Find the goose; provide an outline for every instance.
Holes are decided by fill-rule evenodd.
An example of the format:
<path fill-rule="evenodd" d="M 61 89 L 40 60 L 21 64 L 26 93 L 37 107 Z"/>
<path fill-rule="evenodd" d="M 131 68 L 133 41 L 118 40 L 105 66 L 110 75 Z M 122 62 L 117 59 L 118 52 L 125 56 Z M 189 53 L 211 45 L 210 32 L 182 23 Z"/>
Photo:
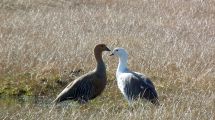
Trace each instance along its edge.
<path fill-rule="evenodd" d="M 154 85 L 150 79 L 143 74 L 129 70 L 128 66 L 127 68 L 128 55 L 127 51 L 123 48 L 115 48 L 110 56 L 116 56 L 119 58 L 119 62 L 118 67 L 116 73 L 117 85 L 121 92 L 128 101 L 130 103 L 133 101 L 138 99 L 139 98 L 141 99 L 145 99 L 156 105 L 159 105 L 158 96 Z"/>
<path fill-rule="evenodd" d="M 83 104 L 81 103 L 86 103 L 90 100 L 95 98 L 100 95 L 105 88 L 107 82 L 106 69 L 105 63 L 103 61 L 102 56 L 102 52 L 105 51 L 110 51 L 110 49 L 104 44 L 99 44 L 95 46 L 94 50 L 94 54 L 97 64 L 96 68 L 92 71 L 88 72 L 87 74 L 83 75 L 76 79 L 67 86 L 57 97 L 53 102 L 56 104 L 63 101 L 67 100 L 71 100 L 78 101 L 78 103 Z"/>

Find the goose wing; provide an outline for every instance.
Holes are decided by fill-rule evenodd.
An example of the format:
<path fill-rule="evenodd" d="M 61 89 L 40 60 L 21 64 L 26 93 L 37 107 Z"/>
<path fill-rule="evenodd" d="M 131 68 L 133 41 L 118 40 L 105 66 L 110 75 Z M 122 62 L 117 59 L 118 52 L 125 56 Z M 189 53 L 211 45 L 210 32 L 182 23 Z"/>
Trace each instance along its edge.
<path fill-rule="evenodd" d="M 129 74 L 127 77 L 124 77 L 125 80 L 124 91 L 127 96 L 125 97 L 130 100 L 132 99 L 136 99 L 138 97 L 142 97 L 148 100 L 150 100 L 154 99 L 158 97 L 157 94 L 157 93 L 153 84 L 150 79 L 149 79 L 144 76 L 139 76 L 141 75 L 134 73 Z"/>
<path fill-rule="evenodd" d="M 55 103 L 70 99 L 77 100 L 78 100 L 82 99 L 87 100 L 95 95 L 92 94 L 96 91 L 95 90 L 93 83 L 92 82 L 94 78 L 95 80 L 95 76 L 94 74 L 90 72 L 91 73 L 86 74 L 81 77 L 80 77 L 69 84 L 57 97 L 54 101 Z"/>
<path fill-rule="evenodd" d="M 155 87 L 151 80 L 143 74 L 142 74 L 138 72 L 134 72 L 134 75 L 139 76 L 145 83 L 154 88 L 155 88 Z"/>

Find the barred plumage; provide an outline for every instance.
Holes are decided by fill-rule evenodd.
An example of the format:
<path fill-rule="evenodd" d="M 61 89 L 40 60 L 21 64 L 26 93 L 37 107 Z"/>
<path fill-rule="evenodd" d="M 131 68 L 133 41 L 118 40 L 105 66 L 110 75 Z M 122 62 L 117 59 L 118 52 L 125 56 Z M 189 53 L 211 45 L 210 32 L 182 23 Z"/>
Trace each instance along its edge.
<path fill-rule="evenodd" d="M 118 86 L 120 90 L 128 101 L 130 102 L 139 98 L 145 99 L 151 102 L 156 105 L 159 105 L 158 96 L 156 91 L 154 85 L 151 80 L 144 75 L 140 73 L 131 71 L 127 68 L 127 63 L 128 55 L 124 48 L 115 48 L 112 54 L 110 55 L 115 55 L 119 57 L 119 62 L 118 67 L 116 72 L 117 82 Z"/>
<path fill-rule="evenodd" d="M 102 59 L 102 52 L 105 51 L 110 51 L 109 48 L 105 47 L 107 46 L 103 44 L 99 44 L 95 46 L 94 51 L 95 59 L 96 57 L 97 64 L 96 68 L 92 71 L 78 78 L 69 84 L 57 97 L 53 102 L 56 104 L 57 103 L 62 102 L 60 101 L 71 100 L 77 101 L 80 103 L 85 103 L 101 94 L 102 92 L 105 88 L 107 80 L 106 73 L 106 68 L 104 63 Z"/>

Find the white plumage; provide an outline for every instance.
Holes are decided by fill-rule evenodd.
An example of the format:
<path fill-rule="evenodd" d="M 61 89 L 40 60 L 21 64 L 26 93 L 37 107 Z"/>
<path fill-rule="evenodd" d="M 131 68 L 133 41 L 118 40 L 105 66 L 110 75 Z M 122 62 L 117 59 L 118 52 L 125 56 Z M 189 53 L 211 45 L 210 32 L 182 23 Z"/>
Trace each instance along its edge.
<path fill-rule="evenodd" d="M 138 72 L 134 72 L 129 70 L 127 66 L 128 54 L 124 48 L 115 48 L 112 54 L 110 55 L 117 55 L 115 56 L 119 57 L 119 62 L 118 67 L 116 73 L 117 83 L 118 87 L 122 93 L 129 102 L 138 98 L 143 98 L 150 101 L 151 102 L 156 105 L 159 105 L 158 96 L 154 86 L 150 79 L 148 78 L 144 75 Z"/>

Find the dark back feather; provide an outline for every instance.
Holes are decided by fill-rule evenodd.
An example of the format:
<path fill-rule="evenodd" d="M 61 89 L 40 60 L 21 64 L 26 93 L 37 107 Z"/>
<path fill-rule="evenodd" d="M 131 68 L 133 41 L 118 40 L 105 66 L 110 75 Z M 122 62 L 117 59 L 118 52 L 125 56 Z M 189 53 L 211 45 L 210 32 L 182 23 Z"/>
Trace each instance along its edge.
<path fill-rule="evenodd" d="M 129 100 L 131 100 L 139 98 L 143 98 L 148 100 L 152 102 L 153 104 L 154 102 L 152 101 L 158 100 L 158 96 L 154 86 L 150 79 L 139 75 L 140 74 L 132 73 L 133 75 L 130 79 L 126 81 L 124 91 L 126 95 L 126 98 Z"/>

